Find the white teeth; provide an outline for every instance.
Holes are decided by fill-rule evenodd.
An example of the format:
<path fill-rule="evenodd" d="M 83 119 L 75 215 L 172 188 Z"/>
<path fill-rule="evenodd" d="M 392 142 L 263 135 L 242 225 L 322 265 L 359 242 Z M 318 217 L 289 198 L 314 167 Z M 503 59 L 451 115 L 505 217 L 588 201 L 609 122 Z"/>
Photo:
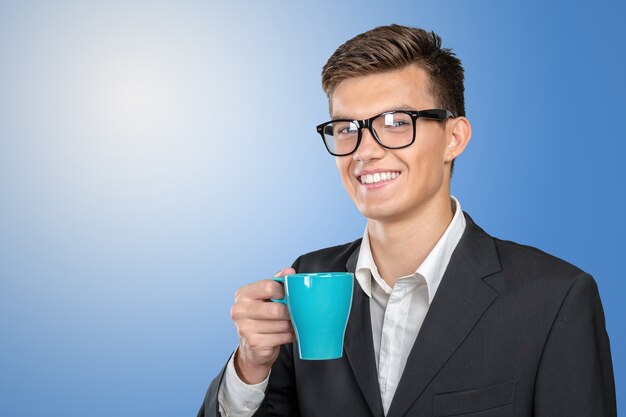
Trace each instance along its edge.
<path fill-rule="evenodd" d="M 379 173 L 363 175 L 360 176 L 360 179 L 363 184 L 367 184 L 378 183 L 382 181 L 387 181 L 395 178 L 400 174 L 397 172 L 382 172 L 384 173 Z"/>

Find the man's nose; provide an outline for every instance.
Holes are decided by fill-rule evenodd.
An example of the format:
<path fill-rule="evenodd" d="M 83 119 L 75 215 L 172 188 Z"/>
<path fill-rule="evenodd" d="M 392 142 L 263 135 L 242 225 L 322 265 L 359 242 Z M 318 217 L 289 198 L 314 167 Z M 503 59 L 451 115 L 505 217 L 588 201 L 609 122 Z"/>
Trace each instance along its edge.
<path fill-rule="evenodd" d="M 362 131 L 361 141 L 357 149 L 353 155 L 354 160 L 363 161 L 374 159 L 379 159 L 383 157 L 386 151 L 376 140 L 369 129 L 364 128 Z"/>

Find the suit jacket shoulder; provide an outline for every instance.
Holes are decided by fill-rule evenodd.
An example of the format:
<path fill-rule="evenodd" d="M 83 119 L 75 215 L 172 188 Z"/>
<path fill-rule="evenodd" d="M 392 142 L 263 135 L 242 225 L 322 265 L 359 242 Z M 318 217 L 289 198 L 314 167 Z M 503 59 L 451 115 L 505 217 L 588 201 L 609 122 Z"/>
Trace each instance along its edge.
<path fill-rule="evenodd" d="M 325 248 L 313 251 L 302 255 L 294 262 L 293 267 L 298 273 L 303 272 L 321 272 L 346 271 L 346 264 L 351 257 L 358 255 L 358 251 L 362 238 L 355 240 L 355 241 L 340 245 Z"/>
<path fill-rule="evenodd" d="M 467 224 L 465 232 L 455 251 L 467 261 L 466 266 L 473 267 L 483 280 L 499 293 L 506 290 L 516 292 L 519 296 L 534 294 L 551 294 L 555 298 L 563 297 L 574 283 L 580 279 L 594 282 L 591 276 L 576 266 L 564 260 L 539 249 L 535 247 L 497 238 L 490 235 L 477 225 L 469 215 L 465 213 Z"/>
<path fill-rule="evenodd" d="M 528 273 L 534 276 L 541 276 L 547 279 L 563 278 L 570 282 L 574 278 L 587 273 L 578 267 L 562 259 L 541 250 L 535 247 L 518 243 L 508 240 L 504 240 L 492 237 L 495 243 L 500 261 L 504 265 L 524 273 Z"/>

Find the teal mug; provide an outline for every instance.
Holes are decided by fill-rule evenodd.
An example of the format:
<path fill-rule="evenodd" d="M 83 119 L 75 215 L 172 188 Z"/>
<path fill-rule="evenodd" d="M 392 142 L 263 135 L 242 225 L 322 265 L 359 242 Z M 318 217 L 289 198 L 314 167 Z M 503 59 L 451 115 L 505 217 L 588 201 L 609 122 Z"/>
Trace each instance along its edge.
<path fill-rule="evenodd" d="M 272 279 L 284 284 L 285 298 L 280 300 L 272 299 L 271 301 L 285 303 L 288 307 L 291 319 L 296 335 L 300 358 L 304 360 L 324 360 L 341 358 L 343 353 L 343 343 L 345 331 L 351 307 L 353 290 L 353 274 L 345 272 L 326 272 L 322 273 L 308 273 L 292 274 Z"/>

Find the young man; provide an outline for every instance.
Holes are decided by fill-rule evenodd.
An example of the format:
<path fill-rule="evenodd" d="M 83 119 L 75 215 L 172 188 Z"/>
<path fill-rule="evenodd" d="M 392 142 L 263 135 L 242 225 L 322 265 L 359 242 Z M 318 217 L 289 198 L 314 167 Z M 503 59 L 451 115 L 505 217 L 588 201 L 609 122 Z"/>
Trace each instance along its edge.
<path fill-rule="evenodd" d="M 594 279 L 576 267 L 536 249 L 493 238 L 476 225 L 450 193 L 450 180 L 454 159 L 462 153 L 471 138 L 470 122 L 464 117 L 463 74 L 461 63 L 450 50 L 442 48 L 439 36 L 419 29 L 393 25 L 374 29 L 349 40 L 332 55 L 323 71 L 323 86 L 329 98 L 331 120 L 317 127 L 327 150 L 334 156 L 344 187 L 360 212 L 368 219 L 363 238 L 351 243 L 303 255 L 289 268 L 278 273 L 330 271 L 349 271 L 356 274 L 354 297 L 344 343 L 345 356 L 333 361 L 302 361 L 293 351 L 294 334 L 285 305 L 265 301 L 283 296 L 281 284 L 266 279 L 240 288 L 231 312 L 241 343 L 221 374 L 212 383 L 198 416 L 313 416 L 328 417 L 473 416 L 598 417 L 616 415 L 615 392 L 609 345 L 601 304 Z"/>

